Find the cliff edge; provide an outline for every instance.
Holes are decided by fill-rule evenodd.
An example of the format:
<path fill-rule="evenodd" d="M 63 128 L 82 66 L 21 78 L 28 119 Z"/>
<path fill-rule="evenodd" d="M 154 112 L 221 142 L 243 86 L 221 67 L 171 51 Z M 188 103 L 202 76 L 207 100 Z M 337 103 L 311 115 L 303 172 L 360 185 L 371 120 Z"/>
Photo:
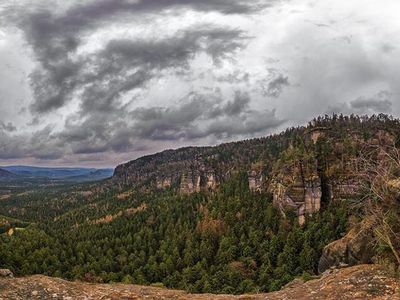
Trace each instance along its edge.
<path fill-rule="evenodd" d="M 183 291 L 133 285 L 115 284 L 94 284 L 79 282 L 69 282 L 61 279 L 48 277 L 39 275 L 17 278 L 8 277 L 0 278 L 0 299 L 61 299 L 65 300 L 80 299 L 191 299 L 199 300 L 206 299 L 267 299 L 271 300 L 286 299 L 310 299 L 314 300 L 341 299 L 400 299 L 400 281 L 393 278 L 379 265 L 359 265 L 353 267 L 325 272 L 319 279 L 312 280 L 305 283 L 298 279 L 289 284 L 280 291 L 274 293 L 234 296 L 233 295 L 189 294 Z"/>

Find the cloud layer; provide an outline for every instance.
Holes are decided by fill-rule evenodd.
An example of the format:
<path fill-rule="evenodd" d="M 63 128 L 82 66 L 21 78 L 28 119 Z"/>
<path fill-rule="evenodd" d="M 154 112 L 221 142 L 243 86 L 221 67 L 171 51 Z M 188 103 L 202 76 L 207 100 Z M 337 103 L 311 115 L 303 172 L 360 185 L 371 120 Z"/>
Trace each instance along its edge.
<path fill-rule="evenodd" d="M 337 3 L 333 0 L 315 1 L 266 0 L 254 1 L 226 0 L 185 1 L 181 0 L 122 0 L 78 1 L 22 0 L 17 3 L 6 0 L 0 7 L 0 152 L 0 163 L 23 163 L 57 165 L 94 165 L 109 166 L 155 151 L 187 145 L 206 145 L 269 134 L 290 125 L 302 124 L 318 114 L 337 112 L 367 114 L 383 112 L 399 115 L 398 90 L 398 45 L 400 23 L 394 13 L 400 6 L 395 0 L 385 0 L 378 4 L 372 0 Z"/>

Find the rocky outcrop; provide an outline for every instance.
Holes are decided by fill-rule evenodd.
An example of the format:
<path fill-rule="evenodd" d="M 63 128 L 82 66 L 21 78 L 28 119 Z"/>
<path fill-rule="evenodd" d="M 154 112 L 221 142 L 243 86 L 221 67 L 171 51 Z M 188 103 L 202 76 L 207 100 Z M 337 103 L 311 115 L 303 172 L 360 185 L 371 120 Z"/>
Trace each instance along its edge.
<path fill-rule="evenodd" d="M 370 219 L 366 219 L 349 231 L 349 233 L 341 239 L 328 244 L 324 249 L 318 265 L 318 271 L 321 273 L 331 268 L 339 268 L 345 266 L 349 266 L 366 263 L 371 263 L 374 253 L 374 243 L 375 241 L 373 231 L 373 223 Z"/>
<path fill-rule="evenodd" d="M 248 172 L 249 189 L 254 192 L 261 192 L 266 190 L 265 185 L 265 180 L 264 176 L 261 172 L 253 170 L 252 170 Z"/>
<path fill-rule="evenodd" d="M 326 131 L 327 133 L 330 129 L 331 128 L 321 127 L 315 127 L 317 128 L 312 128 L 312 129 L 308 131 L 309 136 L 313 143 L 316 144 L 321 138 L 325 137 Z"/>
<path fill-rule="evenodd" d="M 166 189 L 171 187 L 172 185 L 172 177 L 162 177 L 158 176 L 156 180 L 156 185 L 157 189 Z"/>
<path fill-rule="evenodd" d="M 13 277 L 13 273 L 8 269 L 0 269 L 0 277 L 8 277 L 12 278 Z"/>
<path fill-rule="evenodd" d="M 306 282 L 298 279 L 280 291 L 271 293 L 261 293 L 250 295 L 234 295 L 190 294 L 184 291 L 127 284 L 97 284 L 78 282 L 71 282 L 60 279 L 37 275 L 23 278 L 0 278 L 0 299 L 30 300 L 43 299 L 61 299 L 65 300 L 80 299 L 152 299 L 181 300 L 187 299 L 200 300 L 246 299 L 251 300 L 265 299 L 272 300 L 280 300 L 284 299 L 291 300 L 337 300 L 370 299 L 393 300 L 400 299 L 400 282 L 392 277 L 381 267 L 377 265 L 361 265 L 353 267 L 335 271 L 313 280 Z"/>
<path fill-rule="evenodd" d="M 216 189 L 218 184 L 217 181 L 217 177 L 215 171 L 211 170 L 207 170 L 209 171 L 205 171 L 203 175 L 204 179 L 204 183 L 203 185 L 206 189 L 210 190 L 214 190 Z"/>

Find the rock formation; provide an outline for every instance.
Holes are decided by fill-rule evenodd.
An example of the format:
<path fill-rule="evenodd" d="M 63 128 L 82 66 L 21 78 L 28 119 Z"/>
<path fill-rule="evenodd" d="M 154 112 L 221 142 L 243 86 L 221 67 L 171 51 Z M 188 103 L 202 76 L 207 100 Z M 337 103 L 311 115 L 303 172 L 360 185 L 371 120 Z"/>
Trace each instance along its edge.
<path fill-rule="evenodd" d="M 349 266 L 366 263 L 371 263 L 374 253 L 374 247 L 375 241 L 373 231 L 373 223 L 368 218 L 349 231 L 349 233 L 341 239 L 333 242 L 329 244 L 324 248 L 323 253 L 320 259 L 318 268 L 319 274 L 330 268 L 339 268 L 345 266 Z"/>
<path fill-rule="evenodd" d="M 172 178 L 170 177 L 162 177 L 158 176 L 156 180 L 156 185 L 157 189 L 166 189 L 171 187 L 172 185 Z"/>
<path fill-rule="evenodd" d="M 307 127 L 296 128 L 284 133 L 270 137 L 220 145 L 215 147 L 192 147 L 166 151 L 140 158 L 117 167 L 111 182 L 120 187 L 127 186 L 142 190 L 149 191 L 170 189 L 182 194 L 215 190 L 233 175 L 243 171 L 247 172 L 249 189 L 254 192 L 260 193 L 266 192 L 272 194 L 274 203 L 283 212 L 288 209 L 294 210 L 299 217 L 300 224 L 304 222 L 305 216 L 316 213 L 330 201 L 355 200 L 360 194 L 360 184 L 358 177 L 362 169 L 362 161 L 358 155 L 361 150 L 369 150 L 392 145 L 397 141 L 400 123 L 383 116 L 354 119 L 338 116 L 332 119 L 317 119 Z"/>
<path fill-rule="evenodd" d="M 254 170 L 248 172 L 249 188 L 251 191 L 256 192 L 261 192 L 265 190 L 265 179 L 263 174 Z"/>

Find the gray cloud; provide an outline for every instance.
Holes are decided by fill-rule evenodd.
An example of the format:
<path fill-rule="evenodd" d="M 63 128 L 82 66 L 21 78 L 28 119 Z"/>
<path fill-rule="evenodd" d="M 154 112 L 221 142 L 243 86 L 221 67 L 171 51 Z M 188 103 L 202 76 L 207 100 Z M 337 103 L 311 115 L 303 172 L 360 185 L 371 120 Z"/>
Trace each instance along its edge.
<path fill-rule="evenodd" d="M 233 101 L 229 101 L 224 108 L 225 114 L 229 116 L 239 115 L 241 113 L 248 109 L 250 101 L 250 98 L 248 94 L 239 92 L 235 92 L 235 96 Z"/>
<path fill-rule="evenodd" d="M 9 133 L 15 130 L 12 124 L 0 124 L 1 139 L 0 158 L 34 157 L 41 160 L 62 158 L 67 155 L 89 156 L 95 153 L 139 151 L 146 151 L 148 142 L 167 141 L 185 141 L 190 143 L 196 140 L 213 136 L 231 137 L 236 134 L 248 136 L 282 123 L 275 116 L 275 111 L 269 115 L 272 123 L 258 122 L 259 126 L 255 126 L 251 120 L 256 120 L 259 115 L 250 109 L 250 96 L 246 93 L 236 92 L 232 100 L 227 101 L 219 96 L 205 95 L 192 92 L 176 106 L 129 108 L 135 99 L 128 95 L 131 91 L 148 89 L 148 84 L 162 78 L 167 73 L 182 77 L 191 72 L 192 62 L 201 53 L 211 58 L 215 68 L 219 68 L 225 60 L 232 61 L 235 53 L 244 48 L 249 38 L 241 29 L 207 23 L 198 23 L 194 26 L 184 28 L 173 34 L 161 35 L 156 39 L 144 38 L 116 38 L 104 42 L 101 47 L 88 55 L 78 51 L 93 31 L 117 22 L 127 22 L 132 16 L 159 15 L 172 9 L 176 11 L 218 12 L 224 15 L 250 14 L 275 3 L 275 0 L 255 1 L 251 2 L 238 0 L 207 0 L 203 1 L 163 0 L 130 1 L 126 0 L 101 0 L 76 4 L 65 10 L 52 11 L 38 4 L 26 10 L 21 6 L 10 6 L 6 13 L 9 23 L 15 24 L 23 31 L 26 41 L 33 51 L 36 67 L 29 77 L 34 98 L 31 104 L 32 121 L 28 125 L 38 127 L 49 112 L 63 108 L 73 100 L 79 100 L 78 112 L 69 115 L 62 129 L 58 131 L 51 125 L 27 134 L 18 134 L 13 136 Z M 227 127 L 218 129 L 218 122 L 229 123 L 232 118 L 236 124 L 231 130 Z"/>
<path fill-rule="evenodd" d="M 241 48 L 246 38 L 240 30 L 214 27 L 206 25 L 200 27 L 182 31 L 173 37 L 155 41 L 145 40 L 111 40 L 106 47 L 90 58 L 85 57 L 75 63 L 67 59 L 56 65 L 52 64 L 46 69 L 39 70 L 31 76 L 36 98 L 31 108 L 36 112 L 43 113 L 62 106 L 71 99 L 75 92 L 82 90 L 83 111 L 89 111 L 93 109 L 108 111 L 111 107 L 115 99 L 123 93 L 142 86 L 149 80 L 157 74 L 153 72 L 165 69 L 189 68 L 188 62 L 200 52 L 208 53 L 216 64 L 230 54 Z"/>
<path fill-rule="evenodd" d="M 81 123 L 75 124 L 72 120 L 68 120 L 63 131 L 52 136 L 53 142 L 51 150 L 58 145 L 68 145 L 69 149 L 63 149 L 67 152 L 87 155 L 95 153 L 103 153 L 110 152 L 121 153 L 129 151 L 151 149 L 146 146 L 149 142 L 166 141 L 180 141 L 193 142 L 200 139 L 211 138 L 228 139 L 238 135 L 245 137 L 253 136 L 258 133 L 267 132 L 285 123 L 275 116 L 275 111 L 256 112 L 249 108 L 250 98 L 246 93 L 236 92 L 232 101 L 224 102 L 211 96 L 192 93 L 182 99 L 179 105 L 171 107 L 141 107 L 129 112 L 123 109 L 107 114 L 93 114 Z M 112 120 L 119 114 L 118 121 Z"/>
<path fill-rule="evenodd" d="M 267 70 L 270 74 L 268 77 L 267 81 L 262 83 L 262 85 L 263 95 L 269 97 L 276 98 L 280 96 L 282 92 L 284 87 L 290 85 L 289 78 L 280 73 L 278 70 L 272 69 Z"/>
<path fill-rule="evenodd" d="M 250 136 L 262 132 L 266 132 L 283 124 L 284 120 L 278 119 L 275 115 L 275 111 L 269 111 L 257 112 L 249 109 L 250 97 L 245 93 L 236 92 L 234 100 L 224 104 L 213 101 L 207 101 L 204 96 L 194 95 L 190 101 L 176 108 L 142 108 L 132 112 L 133 116 L 137 121 L 133 128 L 139 137 L 157 140 L 174 140 L 183 139 L 190 140 L 208 137 L 229 138 L 235 135 Z M 200 120 L 205 121 L 203 125 L 198 125 Z"/>
<path fill-rule="evenodd" d="M 383 90 L 370 97 L 359 97 L 356 99 L 347 103 L 342 102 L 330 107 L 326 112 L 329 113 L 336 113 L 351 114 L 353 113 L 360 114 L 389 113 L 391 113 L 393 104 L 391 100 L 392 94 L 385 90 Z"/>
<path fill-rule="evenodd" d="M 391 111 L 392 103 L 389 99 L 390 99 L 392 95 L 390 92 L 384 90 L 382 91 L 381 91 L 373 97 L 371 98 L 367 98 L 361 97 L 357 99 L 350 102 L 351 107 L 358 110 L 371 110 L 375 112 L 389 112 Z"/>
<path fill-rule="evenodd" d="M 105 85 L 100 76 L 104 78 L 110 75 L 115 76 L 111 80 L 115 95 L 138 86 L 139 84 L 124 82 L 116 82 L 116 77 L 125 77 L 134 68 L 142 68 L 138 73 L 148 78 L 152 75 L 148 74 L 154 68 L 177 67 L 184 65 L 195 54 L 199 51 L 203 51 L 212 57 L 215 64 L 219 64 L 229 54 L 243 46 L 243 37 L 239 31 L 207 25 L 178 33 L 179 37 L 167 38 L 161 41 L 141 40 L 143 41 L 121 40 L 111 41 L 103 51 L 92 58 L 86 57 L 76 57 L 76 51 L 82 43 L 82 38 L 93 30 L 109 23 L 120 21 L 132 16 L 146 13 L 159 14 L 164 10 L 181 8 L 186 10 L 209 11 L 217 11 L 224 14 L 247 14 L 266 6 L 272 5 L 275 1 L 260 1 L 250 3 L 246 1 L 234 0 L 207 0 L 203 1 L 163 0 L 141 0 L 137 1 L 121 0 L 103 0 L 99 1 L 89 1 L 83 4 L 78 4 L 60 13 L 53 13 L 39 5 L 28 10 L 23 7 L 16 5 L 5 11 L 10 23 L 15 23 L 24 31 L 27 41 L 32 47 L 36 59 L 39 64 L 35 71 L 30 76 L 35 99 L 31 107 L 33 112 L 44 113 L 61 107 L 67 102 L 73 98 L 76 91 L 89 83 L 88 92 L 83 92 L 86 97 L 91 91 L 95 94 L 104 94 L 108 101 L 112 101 L 112 94 L 101 90 L 96 84 Z M 98 74 L 87 74 L 87 70 L 93 70 Z M 128 66 L 121 65 L 131 59 Z M 134 77 L 138 76 L 129 74 Z M 136 77 L 133 82 L 137 81 Z"/>
<path fill-rule="evenodd" d="M 0 157 L 3 159 L 24 158 L 29 157 L 33 157 L 46 160 L 51 158 L 51 160 L 61 158 L 66 152 L 66 150 L 57 137 L 52 134 L 52 127 L 49 125 L 42 129 L 37 131 L 32 134 L 12 135 L 8 132 L 0 129 Z"/>
<path fill-rule="evenodd" d="M 8 132 L 12 132 L 17 130 L 17 128 L 10 122 L 9 121 L 6 125 L 3 121 L 0 121 L 0 130 L 3 130 Z"/>
<path fill-rule="evenodd" d="M 265 134 L 277 128 L 287 121 L 277 118 L 275 110 L 265 110 L 260 112 L 252 111 L 240 117 L 222 119 L 213 121 L 204 131 L 194 132 L 193 137 L 199 138 L 202 137 L 212 135 L 218 138 L 228 138 L 239 135 L 243 137 L 248 136 L 253 137 L 261 133 Z"/>

